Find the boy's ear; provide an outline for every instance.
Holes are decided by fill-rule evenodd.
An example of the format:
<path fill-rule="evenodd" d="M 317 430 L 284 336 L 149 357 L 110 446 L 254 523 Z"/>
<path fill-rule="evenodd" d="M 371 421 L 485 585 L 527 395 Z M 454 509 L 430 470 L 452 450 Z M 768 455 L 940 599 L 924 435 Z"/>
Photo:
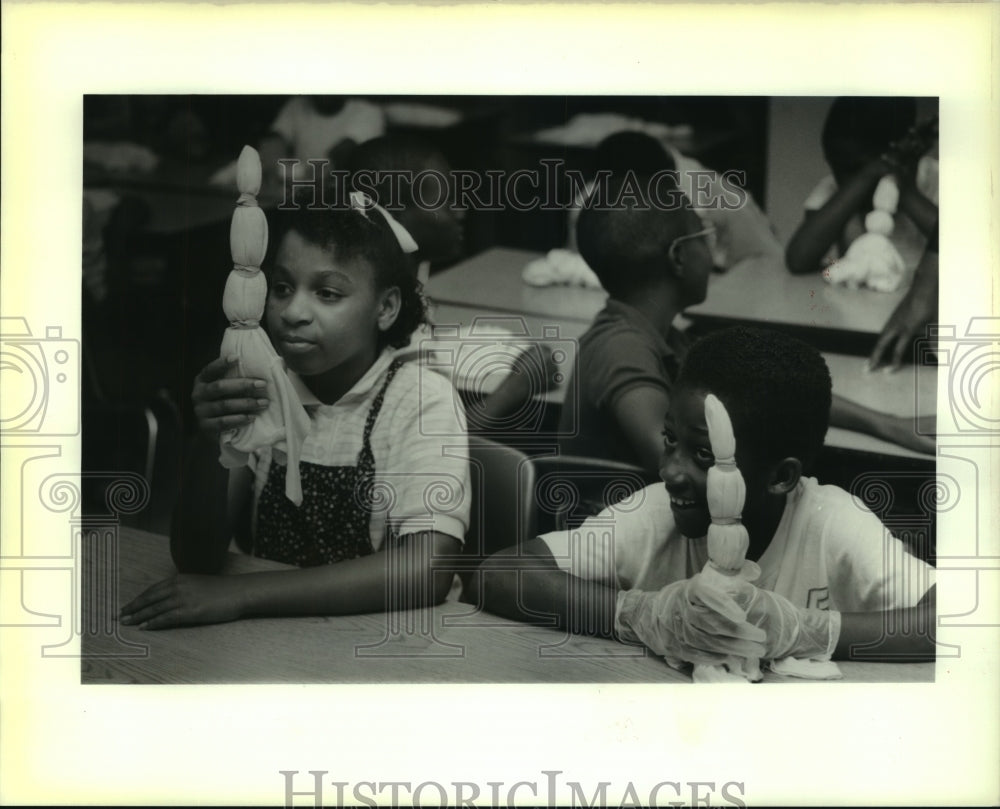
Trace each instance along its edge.
<path fill-rule="evenodd" d="M 380 296 L 377 318 L 378 327 L 381 332 L 385 332 L 393 325 L 399 314 L 401 306 L 401 294 L 399 288 L 394 286 L 383 291 Z"/>
<path fill-rule="evenodd" d="M 771 494 L 786 494 L 795 488 L 802 476 L 802 462 L 796 457 L 787 457 L 776 464 L 769 479 L 767 491 Z"/>
<path fill-rule="evenodd" d="M 685 263 L 680 250 L 673 250 L 671 254 L 666 258 L 671 276 L 671 277 L 677 280 L 682 280 L 685 275 Z"/>

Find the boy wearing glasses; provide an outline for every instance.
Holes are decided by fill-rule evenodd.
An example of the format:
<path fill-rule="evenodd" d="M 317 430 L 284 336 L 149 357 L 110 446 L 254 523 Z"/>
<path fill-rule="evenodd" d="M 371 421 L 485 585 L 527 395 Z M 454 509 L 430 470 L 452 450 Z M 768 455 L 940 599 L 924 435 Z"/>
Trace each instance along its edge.
<path fill-rule="evenodd" d="M 713 228 L 705 227 L 681 191 L 665 188 L 671 179 L 660 177 L 655 195 L 650 193 L 650 184 L 634 175 L 615 175 L 609 179 L 605 192 L 591 198 L 577 220 L 577 242 L 582 257 L 595 272 L 610 298 L 579 342 L 577 377 L 570 381 L 562 410 L 560 450 L 563 454 L 606 459 L 638 465 L 655 475 L 662 446 L 661 430 L 672 384 L 687 345 L 684 336 L 671 324 L 685 307 L 704 301 L 713 262 L 707 239 Z"/>

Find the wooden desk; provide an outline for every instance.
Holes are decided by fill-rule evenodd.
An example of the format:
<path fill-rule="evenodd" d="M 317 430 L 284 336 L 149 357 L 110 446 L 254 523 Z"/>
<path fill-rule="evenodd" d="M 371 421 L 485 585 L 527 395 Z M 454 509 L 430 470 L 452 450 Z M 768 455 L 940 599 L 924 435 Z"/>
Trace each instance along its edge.
<path fill-rule="evenodd" d="M 865 354 L 869 352 L 891 314 L 905 294 L 903 289 L 888 294 L 864 289 L 855 290 L 829 284 L 819 274 L 793 275 L 776 259 L 755 258 L 739 263 L 725 273 L 711 276 L 706 302 L 689 308 L 684 312 L 690 319 L 709 328 L 741 323 L 781 329 L 795 333 L 822 349 Z"/>
<path fill-rule="evenodd" d="M 84 631 L 82 639 L 82 683 L 430 683 L 453 682 L 484 683 L 609 683 L 690 682 L 688 677 L 667 667 L 662 661 L 612 641 L 563 635 L 550 630 L 515 623 L 484 614 L 474 614 L 468 605 L 452 602 L 423 611 L 385 615 L 251 619 L 225 624 L 147 632 L 123 626 L 99 613 L 109 598 L 109 582 L 118 582 L 118 603 L 107 608 L 115 610 L 150 585 L 174 572 L 165 537 L 125 528 L 118 529 L 118 553 L 101 557 L 90 540 L 84 542 L 82 627 L 108 627 L 108 632 Z M 844 682 L 933 682 L 934 664 L 842 663 Z M 281 564 L 232 555 L 227 570 L 231 573 L 283 568 Z M 102 558 L 118 559 L 118 577 L 96 570 Z M 767 682 L 799 682 L 767 673 Z"/>
<path fill-rule="evenodd" d="M 538 253 L 507 248 L 492 248 L 431 277 L 426 287 L 427 295 L 435 302 L 523 315 L 535 315 L 562 321 L 573 321 L 588 325 L 603 307 L 607 297 L 605 291 L 575 287 L 534 287 L 521 281 L 521 272 L 528 262 L 539 257 Z"/>

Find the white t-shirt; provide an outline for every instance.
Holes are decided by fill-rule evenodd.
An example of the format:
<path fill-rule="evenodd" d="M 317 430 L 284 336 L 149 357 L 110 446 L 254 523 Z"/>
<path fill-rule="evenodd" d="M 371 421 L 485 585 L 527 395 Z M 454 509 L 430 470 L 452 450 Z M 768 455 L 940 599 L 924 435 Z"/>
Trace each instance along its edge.
<path fill-rule="evenodd" d="M 469 456 L 464 409 L 450 382 L 442 375 L 409 360 L 400 367 L 387 390 L 370 438 L 375 464 L 375 502 L 369 526 L 372 547 L 378 551 L 391 527 L 401 535 L 432 530 L 464 541 L 470 514 Z M 382 386 L 387 370 L 398 351 L 387 348 L 359 381 L 333 405 L 320 405 L 295 374 L 289 374 L 310 417 L 311 426 L 302 446 L 301 461 L 328 466 L 355 466 L 361 449 L 365 423 L 371 405 Z M 272 453 L 270 447 L 257 453 L 251 468 L 255 473 L 254 510 L 267 479 Z"/>
<path fill-rule="evenodd" d="M 926 250 L 927 239 L 912 220 L 903 213 L 894 214 L 894 228 L 889 238 L 899 253 L 908 272 L 913 272 Z M 938 160 L 926 154 L 918 163 L 915 182 L 916 188 L 933 204 L 938 205 Z M 816 211 L 823 207 L 836 193 L 838 186 L 832 175 L 827 175 L 820 180 L 803 204 L 805 211 Z M 845 224 L 843 237 L 848 246 L 857 238 L 866 232 L 862 217 L 855 214 Z M 824 267 L 840 257 L 837 243 L 833 244 L 822 260 Z"/>
<path fill-rule="evenodd" d="M 934 582 L 934 569 L 912 555 L 861 502 L 837 486 L 819 485 L 814 478 L 804 478 L 788 496 L 784 513 L 772 541 L 758 561 L 762 574 L 755 584 L 784 596 L 798 607 L 868 612 L 914 606 Z M 542 537 L 560 568 L 576 576 L 624 589 L 652 591 L 700 572 L 707 561 L 707 539 L 688 539 L 677 531 L 664 485 L 655 483 L 585 522 L 576 530 L 549 533 Z"/>
<path fill-rule="evenodd" d="M 384 114 L 381 108 L 367 101 L 356 99 L 348 99 L 340 111 L 332 115 L 325 115 L 316 110 L 308 98 L 303 96 L 297 96 L 290 99 L 281 110 L 270 129 L 281 136 L 290 144 L 291 156 L 301 161 L 326 158 L 330 150 L 346 139 L 350 139 L 359 144 L 384 134 L 386 127 Z M 297 179 L 309 178 L 312 168 L 299 162 L 294 168 L 293 176 Z"/>

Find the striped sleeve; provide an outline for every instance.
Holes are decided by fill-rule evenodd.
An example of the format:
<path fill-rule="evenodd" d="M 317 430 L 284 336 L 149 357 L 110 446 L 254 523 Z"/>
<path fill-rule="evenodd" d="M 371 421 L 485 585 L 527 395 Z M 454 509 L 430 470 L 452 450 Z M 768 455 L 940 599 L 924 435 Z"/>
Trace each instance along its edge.
<path fill-rule="evenodd" d="M 384 412 L 388 417 L 388 462 L 383 470 L 376 469 L 377 481 L 382 483 L 389 529 L 400 535 L 425 531 L 433 531 L 451 536 L 463 542 L 469 522 L 470 494 L 468 447 L 464 409 L 450 382 L 440 374 L 409 362 L 400 369 L 397 380 L 388 388 L 396 394 L 385 402 Z M 376 491 L 376 504 L 381 499 Z"/>

